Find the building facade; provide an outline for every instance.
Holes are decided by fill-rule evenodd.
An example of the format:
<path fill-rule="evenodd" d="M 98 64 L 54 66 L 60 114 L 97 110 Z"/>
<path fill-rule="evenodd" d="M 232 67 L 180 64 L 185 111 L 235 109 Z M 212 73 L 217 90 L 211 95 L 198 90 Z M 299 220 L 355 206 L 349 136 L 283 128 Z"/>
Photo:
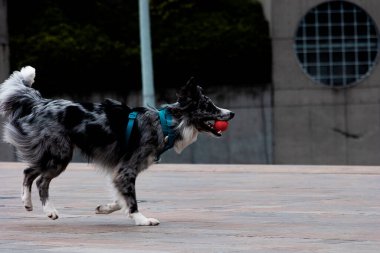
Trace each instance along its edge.
<path fill-rule="evenodd" d="M 278 0 L 270 1 L 262 0 L 270 25 L 273 55 L 273 162 L 279 164 L 361 164 L 378 165 L 380 161 L 380 70 L 378 62 L 379 54 L 379 38 L 378 27 L 380 23 L 380 1 L 374 0 L 328 1 L 324 0 Z"/>

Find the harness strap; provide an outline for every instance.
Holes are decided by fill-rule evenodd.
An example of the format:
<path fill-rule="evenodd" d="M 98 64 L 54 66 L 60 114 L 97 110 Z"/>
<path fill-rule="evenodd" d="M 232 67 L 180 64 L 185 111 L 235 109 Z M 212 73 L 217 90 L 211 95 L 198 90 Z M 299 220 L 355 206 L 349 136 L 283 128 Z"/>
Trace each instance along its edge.
<path fill-rule="evenodd" d="M 163 151 L 162 152 L 162 153 L 166 151 L 174 146 L 175 136 L 176 138 L 175 132 L 172 128 L 173 124 L 173 120 L 171 115 L 172 114 L 168 113 L 167 109 L 163 109 L 159 110 L 159 116 L 161 125 L 163 132 L 165 138 L 168 137 Z"/>
<path fill-rule="evenodd" d="M 176 136 L 175 132 L 173 129 L 173 120 L 171 114 L 166 110 L 168 109 L 162 109 L 160 110 L 159 111 L 159 117 L 164 137 L 166 141 L 164 148 L 158 155 L 156 159 L 158 161 L 160 157 L 160 155 L 166 151 L 174 146 L 174 144 Z M 138 112 L 134 111 L 129 114 L 128 118 L 129 118 L 126 130 L 126 145 L 128 146 L 134 125 L 135 119 L 137 118 Z"/>
<path fill-rule="evenodd" d="M 134 122 L 138 114 L 138 112 L 131 112 L 128 117 L 129 119 L 127 126 L 126 133 L 126 145 L 128 145 L 130 137 L 131 137 L 132 132 L 134 124 Z"/>

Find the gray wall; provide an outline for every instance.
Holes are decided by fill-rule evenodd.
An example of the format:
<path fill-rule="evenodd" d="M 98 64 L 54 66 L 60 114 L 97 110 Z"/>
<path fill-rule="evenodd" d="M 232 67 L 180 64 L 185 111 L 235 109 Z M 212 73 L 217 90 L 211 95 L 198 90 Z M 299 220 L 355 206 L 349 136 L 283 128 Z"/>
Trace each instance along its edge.
<path fill-rule="evenodd" d="M 8 42 L 7 19 L 7 8 L 5 0 L 0 0 L 0 83 L 8 76 L 9 72 L 9 52 Z M 14 156 L 11 148 L 6 144 L 0 142 L 0 156 L 1 160 L 5 161 L 9 161 L 14 160 Z M 0 126 L 4 125 L 3 124 L 3 120 L 0 116 Z"/>
<path fill-rule="evenodd" d="M 9 71 L 9 50 L 8 40 L 7 19 L 7 9 L 6 0 L 0 0 L 0 80 L 2 80 L 8 75 Z"/>
<path fill-rule="evenodd" d="M 369 164 L 378 165 L 380 160 L 380 70 L 377 63 L 370 76 L 351 88 L 336 90 L 318 85 L 304 74 L 297 60 L 293 49 L 294 35 L 300 20 L 311 8 L 324 1 L 318 0 L 274 0 L 271 5 L 271 28 L 273 51 L 274 117 L 274 163 L 283 164 Z M 353 1 L 352 2 L 360 6 L 369 13 L 378 26 L 380 23 L 380 2 L 377 0 Z"/>

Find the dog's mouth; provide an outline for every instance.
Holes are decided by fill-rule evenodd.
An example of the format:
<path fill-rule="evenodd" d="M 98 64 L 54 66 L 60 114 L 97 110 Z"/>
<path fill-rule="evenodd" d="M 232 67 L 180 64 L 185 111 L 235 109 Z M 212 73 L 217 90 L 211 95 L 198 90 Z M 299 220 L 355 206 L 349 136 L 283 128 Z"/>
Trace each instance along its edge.
<path fill-rule="evenodd" d="M 198 130 L 202 132 L 206 132 L 211 134 L 217 137 L 221 137 L 222 136 L 222 132 L 221 130 L 216 128 L 215 126 L 215 122 L 218 121 L 229 121 L 233 118 L 235 114 L 233 112 L 229 111 L 229 113 L 224 114 L 213 117 L 204 118 L 198 121 Z"/>
<path fill-rule="evenodd" d="M 218 137 L 221 137 L 222 135 L 222 131 L 218 130 L 214 128 L 215 122 L 214 120 L 209 120 L 201 122 L 201 129 L 199 129 L 200 131 L 212 133 L 214 135 Z"/>

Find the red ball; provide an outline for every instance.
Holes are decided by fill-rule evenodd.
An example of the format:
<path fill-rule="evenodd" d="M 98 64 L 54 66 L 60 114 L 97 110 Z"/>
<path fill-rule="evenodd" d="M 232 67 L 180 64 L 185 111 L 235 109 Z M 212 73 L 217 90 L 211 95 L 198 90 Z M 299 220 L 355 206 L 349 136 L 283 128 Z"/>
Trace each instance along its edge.
<path fill-rule="evenodd" d="M 226 121 L 217 121 L 219 120 L 215 121 L 214 126 L 214 128 L 218 131 L 222 131 L 222 132 L 227 130 L 228 126 L 228 122 Z"/>

